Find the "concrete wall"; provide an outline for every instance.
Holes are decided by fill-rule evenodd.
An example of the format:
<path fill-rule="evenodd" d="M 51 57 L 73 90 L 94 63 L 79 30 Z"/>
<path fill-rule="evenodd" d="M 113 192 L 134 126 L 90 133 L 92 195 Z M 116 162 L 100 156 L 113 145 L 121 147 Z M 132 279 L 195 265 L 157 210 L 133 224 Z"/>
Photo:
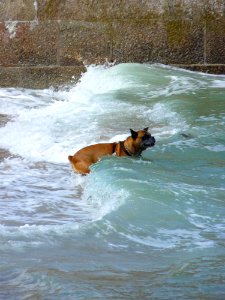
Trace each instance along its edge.
<path fill-rule="evenodd" d="M 156 62 L 175 65 L 192 69 L 215 73 L 225 73 L 225 0 L 219 0 L 70 0 L 0 0 L 0 86 L 46 87 L 50 85 L 57 86 L 71 80 L 72 75 L 79 76 L 80 72 L 84 70 L 84 64 L 99 63 L 104 63 L 106 59 L 121 62 Z"/>

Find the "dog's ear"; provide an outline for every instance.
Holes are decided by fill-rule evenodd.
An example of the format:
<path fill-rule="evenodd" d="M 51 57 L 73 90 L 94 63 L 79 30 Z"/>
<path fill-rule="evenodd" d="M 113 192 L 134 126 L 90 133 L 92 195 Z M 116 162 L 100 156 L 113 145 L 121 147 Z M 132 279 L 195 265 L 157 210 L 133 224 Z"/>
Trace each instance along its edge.
<path fill-rule="evenodd" d="M 149 128 L 150 127 L 145 127 L 147 128 L 142 129 L 147 132 Z"/>
<path fill-rule="evenodd" d="M 134 141 L 136 139 L 138 135 L 138 132 L 135 131 L 131 129 L 130 128 L 131 135 Z"/>

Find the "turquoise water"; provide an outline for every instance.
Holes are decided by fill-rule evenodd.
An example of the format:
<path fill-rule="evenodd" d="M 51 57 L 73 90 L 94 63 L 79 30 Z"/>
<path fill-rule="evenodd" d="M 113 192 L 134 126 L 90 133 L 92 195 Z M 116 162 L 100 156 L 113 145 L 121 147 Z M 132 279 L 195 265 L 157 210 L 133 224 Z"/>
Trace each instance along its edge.
<path fill-rule="evenodd" d="M 58 91 L 52 90 L 0 89 L 0 112 L 8 122 L 0 127 L 0 148 L 7 151 L 0 162 L 1 187 L 0 194 L 0 299 L 225 299 L 225 94 L 225 76 L 216 76 L 190 72 L 160 65 L 120 64 L 110 68 L 90 66 L 79 82 Z M 129 134 L 129 127 L 138 130 L 148 126 L 156 139 L 156 146 L 145 151 L 141 159 L 106 157 L 92 167 L 92 173 L 85 177 L 74 174 L 66 157 L 84 146 L 94 143 L 121 140 Z"/>

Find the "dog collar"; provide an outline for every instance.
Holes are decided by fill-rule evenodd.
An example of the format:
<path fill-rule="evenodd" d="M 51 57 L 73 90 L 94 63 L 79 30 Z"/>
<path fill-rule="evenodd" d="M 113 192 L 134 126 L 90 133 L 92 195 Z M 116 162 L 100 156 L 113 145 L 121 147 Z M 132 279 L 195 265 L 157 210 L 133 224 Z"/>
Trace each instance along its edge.
<path fill-rule="evenodd" d="M 115 154 L 116 152 L 116 148 L 118 144 L 119 143 L 114 143 L 113 146 L 112 154 Z"/>
<path fill-rule="evenodd" d="M 121 148 L 126 154 L 128 156 L 132 156 L 132 155 L 126 148 L 123 141 L 120 141 L 119 143 Z"/>

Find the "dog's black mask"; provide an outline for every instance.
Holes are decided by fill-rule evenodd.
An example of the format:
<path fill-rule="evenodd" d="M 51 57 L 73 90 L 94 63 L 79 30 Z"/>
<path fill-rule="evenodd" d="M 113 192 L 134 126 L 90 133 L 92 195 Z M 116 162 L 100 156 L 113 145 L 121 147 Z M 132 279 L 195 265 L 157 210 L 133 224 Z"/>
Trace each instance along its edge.
<path fill-rule="evenodd" d="M 144 150 L 150 147 L 153 147 L 154 146 L 156 141 L 153 135 L 152 137 L 151 134 L 147 132 L 142 138 L 141 143 L 141 148 Z"/>

